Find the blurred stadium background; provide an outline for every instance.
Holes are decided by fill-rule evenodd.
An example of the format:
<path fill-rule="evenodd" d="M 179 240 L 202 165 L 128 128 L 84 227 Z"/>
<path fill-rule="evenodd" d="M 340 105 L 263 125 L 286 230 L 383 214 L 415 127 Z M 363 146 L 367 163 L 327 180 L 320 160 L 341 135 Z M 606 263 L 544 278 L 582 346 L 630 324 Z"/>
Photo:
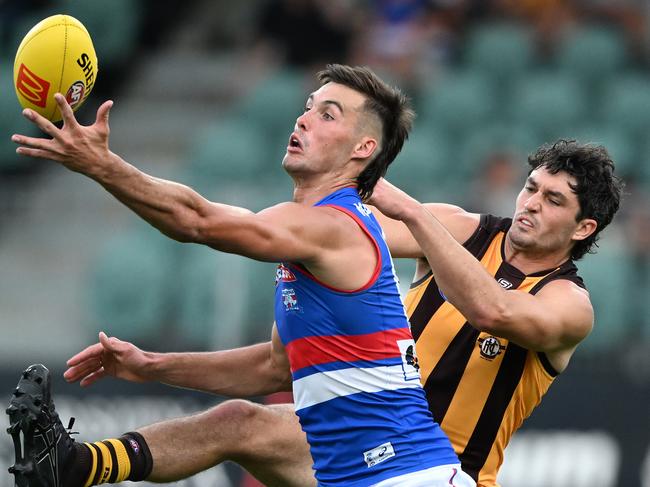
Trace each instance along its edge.
<path fill-rule="evenodd" d="M 290 182 L 279 166 L 290 131 L 307 93 L 315 88 L 313 73 L 329 61 L 369 65 L 404 89 L 414 99 L 419 115 L 414 133 L 388 177 L 421 200 L 455 203 L 471 210 L 510 216 L 525 170 L 525 156 L 541 144 L 562 137 L 606 145 L 627 183 L 627 194 L 617 221 L 605 232 L 597 256 L 588 256 L 578 264 L 591 292 L 596 312 L 596 328 L 509 448 L 501 478 L 506 487 L 650 486 L 650 86 L 650 3 L 646 0 L 253 0 L 170 0 L 0 0 L 0 388 L 7 400 L 21 370 L 32 362 L 44 362 L 55 372 L 57 401 L 63 417 L 76 416 L 82 440 L 118 434 L 139 425 L 201 409 L 221 399 L 155 385 L 135 386 L 109 380 L 86 391 L 60 380 L 66 358 L 94 341 L 100 329 L 156 351 L 222 349 L 267 339 L 272 319 L 273 266 L 170 241 L 132 215 L 95 184 L 52 163 L 17 158 L 9 135 L 33 131 L 22 118 L 12 85 L 13 56 L 21 39 L 36 22 L 53 13 L 69 13 L 83 22 L 92 35 L 99 58 L 99 75 L 94 91 L 77 116 L 89 124 L 99 103 L 110 96 L 116 101 L 111 115 L 112 149 L 150 174 L 187 183 L 211 198 L 257 210 L 290 197 Z M 237 467 L 226 465 L 181 483 L 188 486 L 253 486 Z M 9 436 L 0 439 L 0 467 L 7 467 L 13 459 Z M 414 267 L 410 261 L 395 262 L 405 290 Z M 11 476 L 0 472 L 0 487 L 13 485 Z"/>

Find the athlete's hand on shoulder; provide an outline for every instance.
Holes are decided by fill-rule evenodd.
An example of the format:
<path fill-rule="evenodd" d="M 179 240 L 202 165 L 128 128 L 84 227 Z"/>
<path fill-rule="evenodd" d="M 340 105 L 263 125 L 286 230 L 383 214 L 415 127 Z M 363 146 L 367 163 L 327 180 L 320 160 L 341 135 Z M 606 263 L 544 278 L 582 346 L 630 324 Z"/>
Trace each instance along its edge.
<path fill-rule="evenodd" d="M 106 376 L 110 376 L 134 382 L 144 382 L 148 379 L 142 374 L 148 362 L 148 353 L 141 350 L 131 343 L 120 340 L 114 337 L 109 337 L 103 332 L 99 332 L 99 342 L 88 347 L 71 358 L 67 362 L 68 369 L 64 372 L 64 378 L 69 382 L 75 382 L 80 381 L 80 386 L 85 387 L 90 385 Z"/>
<path fill-rule="evenodd" d="M 370 198 L 369 203 L 374 206 L 386 216 L 396 220 L 405 220 L 409 215 L 412 212 L 422 208 L 422 206 L 419 202 L 403 191 L 390 183 L 386 179 L 381 178 L 376 185 Z"/>
<path fill-rule="evenodd" d="M 29 109 L 23 110 L 23 115 L 51 138 L 37 138 L 16 134 L 12 135 L 12 141 L 20 145 L 16 152 L 22 155 L 57 161 L 74 171 L 88 174 L 93 172 L 94 166 L 109 159 L 110 153 L 108 146 L 109 132 L 108 118 L 113 102 L 108 100 L 100 106 L 97 112 L 95 123 L 89 126 L 83 126 L 78 123 L 70 106 L 63 95 L 56 93 L 55 98 L 63 119 L 63 125 L 61 129 L 57 128 L 53 123 L 34 111 Z"/>

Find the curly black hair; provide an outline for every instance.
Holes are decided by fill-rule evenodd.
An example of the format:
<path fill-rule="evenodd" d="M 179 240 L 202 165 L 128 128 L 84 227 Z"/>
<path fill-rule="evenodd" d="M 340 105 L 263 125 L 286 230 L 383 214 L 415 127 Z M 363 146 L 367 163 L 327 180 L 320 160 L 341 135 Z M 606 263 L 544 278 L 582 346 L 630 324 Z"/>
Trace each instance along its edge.
<path fill-rule="evenodd" d="M 412 126 L 415 114 L 411 106 L 409 98 L 398 89 L 389 85 L 379 78 L 371 69 L 361 66 L 354 67 L 337 64 L 328 64 L 326 69 L 318 73 L 317 77 L 322 85 L 331 82 L 338 83 L 353 89 L 363 94 L 367 97 L 364 107 L 366 111 L 373 113 L 378 117 L 382 125 L 382 138 L 379 151 L 357 178 L 357 188 L 361 198 L 365 200 L 370 197 L 377 181 L 385 175 L 388 167 L 400 152 Z"/>
<path fill-rule="evenodd" d="M 624 184 L 622 180 L 614 174 L 615 165 L 606 148 L 600 145 L 581 144 L 574 140 L 561 139 L 550 145 L 544 145 L 527 158 L 530 169 L 529 173 L 538 168 L 542 167 L 552 174 L 564 171 L 575 179 L 576 183 L 569 186 L 577 196 L 579 202 L 580 210 L 576 217 L 576 222 L 585 218 L 594 219 L 597 223 L 596 230 L 587 238 L 576 242 L 571 251 L 571 258 L 576 261 L 588 253 L 595 253 L 600 232 L 611 222 L 620 205 L 621 195 Z"/>

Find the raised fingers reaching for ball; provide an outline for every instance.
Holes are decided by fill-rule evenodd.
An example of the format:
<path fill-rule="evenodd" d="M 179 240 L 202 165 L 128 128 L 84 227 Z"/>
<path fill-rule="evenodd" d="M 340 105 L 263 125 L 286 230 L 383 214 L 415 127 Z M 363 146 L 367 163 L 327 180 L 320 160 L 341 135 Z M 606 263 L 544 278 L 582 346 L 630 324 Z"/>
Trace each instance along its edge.
<path fill-rule="evenodd" d="M 12 140 L 20 145 L 17 149 L 17 154 L 33 157 L 52 160 L 60 162 L 71 170 L 91 175 L 109 160 L 111 154 L 108 145 L 109 128 L 108 123 L 108 114 L 114 102 L 106 101 L 98 109 L 95 123 L 89 126 L 83 126 L 78 123 L 70 106 L 63 95 L 56 94 L 55 99 L 63 118 L 63 127 L 59 129 L 51 122 L 41 115 L 30 109 L 23 110 L 24 116 L 52 138 L 38 138 L 17 134 L 12 135 Z"/>

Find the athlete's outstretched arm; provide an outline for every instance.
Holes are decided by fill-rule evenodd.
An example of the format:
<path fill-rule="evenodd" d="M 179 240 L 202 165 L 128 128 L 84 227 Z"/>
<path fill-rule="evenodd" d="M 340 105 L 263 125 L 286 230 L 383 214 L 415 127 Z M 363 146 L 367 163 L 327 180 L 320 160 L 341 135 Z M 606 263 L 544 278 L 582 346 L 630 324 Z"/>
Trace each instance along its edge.
<path fill-rule="evenodd" d="M 404 222 L 423 251 L 430 265 L 438 285 L 447 298 L 467 319 L 476 328 L 508 339 L 524 347 L 541 351 L 556 351 L 573 347 L 591 331 L 593 313 L 587 293 L 571 282 L 562 280 L 551 282 L 536 295 L 518 291 L 505 291 L 486 270 L 474 256 L 470 254 L 424 206 L 397 188 L 382 180 L 375 188 L 371 201 L 387 216 Z"/>
<path fill-rule="evenodd" d="M 257 214 L 242 208 L 210 202 L 187 186 L 148 175 L 128 163 L 109 149 L 109 113 L 113 102 L 107 101 L 98 109 L 95 123 L 84 127 L 77 122 L 69 105 L 63 96 L 56 94 L 56 100 L 65 121 L 61 129 L 32 110 L 24 110 L 24 115 L 52 139 L 13 135 L 12 140 L 18 144 L 17 153 L 24 155 L 57 161 L 69 169 L 83 174 L 95 180 L 120 201 L 162 232 L 179 241 L 201 243 L 223 251 L 234 253 L 265 261 L 299 261 L 305 263 L 321 260 L 332 244 L 340 241 L 336 236 L 341 228 L 330 215 L 334 210 L 287 203 L 270 208 Z M 214 161 L 217 165 L 227 161 Z"/>
<path fill-rule="evenodd" d="M 64 374 L 65 379 L 70 382 L 80 381 L 80 386 L 88 386 L 106 376 L 111 376 L 135 382 L 155 381 L 178 387 L 193 389 L 230 397 L 250 397 L 291 390 L 291 376 L 285 351 L 274 324 L 272 338 L 270 342 L 230 350 L 199 353 L 154 353 L 141 350 L 131 343 L 107 336 L 103 332 L 99 334 L 99 342 L 86 348 L 68 360 L 68 368 Z M 243 366 L 247 370 L 242 374 Z"/>

